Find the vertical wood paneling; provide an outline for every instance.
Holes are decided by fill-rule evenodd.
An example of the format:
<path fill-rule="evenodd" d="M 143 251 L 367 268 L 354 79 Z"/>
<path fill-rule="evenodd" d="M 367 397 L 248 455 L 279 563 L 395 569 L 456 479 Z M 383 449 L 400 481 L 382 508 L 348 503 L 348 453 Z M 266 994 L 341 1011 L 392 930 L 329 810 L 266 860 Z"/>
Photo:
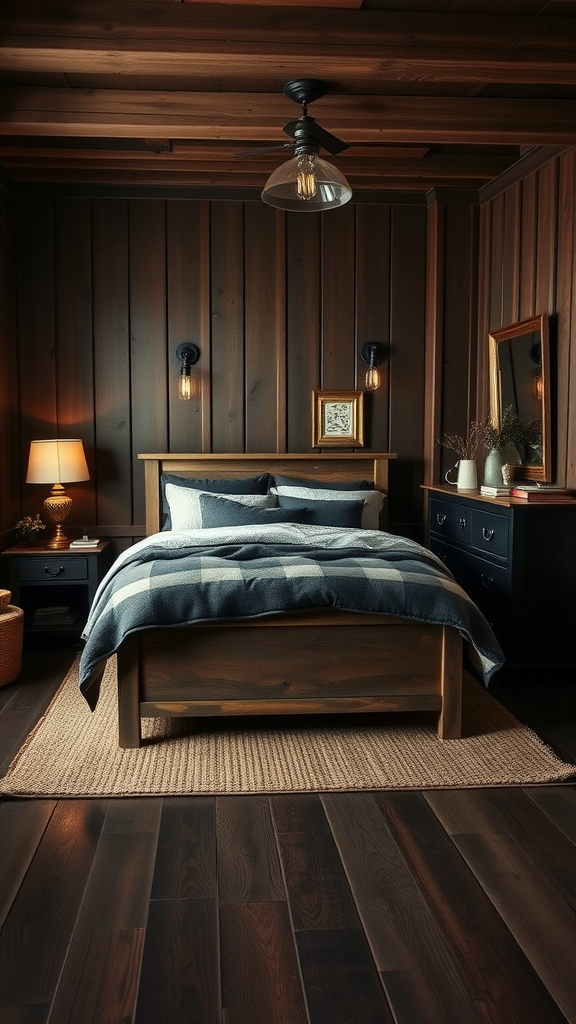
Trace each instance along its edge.
<path fill-rule="evenodd" d="M 385 346 L 386 356 L 380 367 L 381 373 L 381 386 L 377 391 L 365 396 L 365 445 L 377 451 L 388 451 L 389 375 L 390 314 L 390 207 L 386 205 L 378 206 L 361 205 L 357 208 L 356 217 L 356 387 L 360 390 L 364 390 L 364 377 L 367 367 L 360 357 L 360 352 L 364 344 L 369 341 L 378 342 Z"/>
<path fill-rule="evenodd" d="M 287 300 L 287 451 L 305 452 L 311 449 L 311 392 L 320 386 L 320 236 L 321 214 L 316 214 L 287 217 L 287 255 L 286 278 Z"/>
<path fill-rule="evenodd" d="M 17 276 L 19 379 L 19 404 L 21 420 L 21 440 L 20 463 L 21 480 L 25 479 L 30 441 L 34 439 L 47 439 L 56 436 L 57 412 L 54 313 L 54 288 L 53 203 L 45 200 L 32 200 L 20 205 L 17 238 Z M 23 507 L 24 514 L 32 514 L 42 509 L 42 503 L 49 489 L 39 485 L 25 485 Z"/>
<path fill-rule="evenodd" d="M 178 399 L 178 381 L 180 365 L 175 352 L 181 343 L 194 343 L 200 348 L 200 358 L 192 373 L 198 382 L 210 373 L 210 350 L 205 348 L 206 339 L 203 335 L 202 263 L 209 255 L 203 248 L 204 241 L 202 227 L 203 204 L 186 201 L 176 200 L 167 204 L 167 373 L 169 426 L 168 431 L 168 450 L 175 452 L 202 451 L 202 411 L 203 389 L 198 383 L 198 394 L 188 402 Z"/>
<path fill-rule="evenodd" d="M 522 181 L 522 210 L 520 254 L 520 293 L 519 320 L 526 319 L 536 314 L 535 303 L 537 235 L 536 204 L 536 193 L 537 177 L 536 173 L 532 173 Z"/>
<path fill-rule="evenodd" d="M 274 451 L 283 432 L 284 402 L 279 408 L 278 381 L 285 378 L 286 339 L 285 330 L 284 247 L 278 245 L 278 239 L 284 239 L 285 216 L 262 202 L 247 202 L 245 208 L 245 351 L 246 379 L 245 391 L 246 413 L 245 443 L 247 451 Z"/>
<path fill-rule="evenodd" d="M 424 469 L 423 482 L 429 484 L 436 482 L 441 471 L 441 450 L 437 443 L 442 431 L 442 348 L 444 317 L 444 203 L 436 201 L 429 208 L 427 218 L 426 287 L 425 379 L 426 383 L 424 401 Z"/>
<path fill-rule="evenodd" d="M 356 381 L 354 343 L 355 312 L 354 306 L 355 246 L 355 207 L 349 204 L 331 212 L 331 216 L 323 215 L 321 227 L 322 231 L 322 376 L 321 387 L 326 390 L 344 390 L 353 389 Z"/>
<path fill-rule="evenodd" d="M 20 503 L 19 498 L 22 485 L 22 472 L 19 453 L 18 392 L 16 334 L 15 326 L 14 207 L 12 198 L 0 187 L 0 533 L 11 530 L 19 515 Z"/>
<path fill-rule="evenodd" d="M 475 402 L 476 390 L 476 338 L 471 329 L 471 324 L 475 322 L 475 312 L 477 304 L 477 252 L 478 246 L 477 209 L 467 204 L 451 203 L 446 206 L 445 232 L 444 313 L 444 347 L 442 377 L 443 394 L 442 429 L 449 433 L 465 433 L 471 420 L 476 418 Z"/>
<path fill-rule="evenodd" d="M 423 476 L 425 294 L 426 210 L 420 207 L 398 206 L 392 212 L 391 276 L 390 427 L 390 450 L 399 454 L 399 461 L 391 467 L 390 520 L 395 523 L 409 524 L 422 521 L 422 494 L 420 487 Z"/>
<path fill-rule="evenodd" d="M 477 370 L 477 395 L 476 406 L 478 418 L 482 420 L 489 412 L 489 379 L 488 340 L 490 311 L 490 262 L 492 223 L 492 204 L 486 204 L 480 208 L 479 245 L 477 354 L 476 362 Z"/>
<path fill-rule="evenodd" d="M 520 220 L 521 184 L 517 181 L 504 192 L 504 218 L 503 271 L 502 324 L 510 324 L 518 321 L 519 299 L 519 269 L 520 239 L 519 234 Z"/>
<path fill-rule="evenodd" d="M 79 437 L 83 441 L 92 481 L 76 485 L 70 484 L 65 488 L 74 501 L 67 525 L 87 525 L 95 522 L 96 505 L 94 483 L 94 358 L 92 324 L 92 288 L 91 205 L 87 198 L 63 201 L 56 200 L 54 206 L 56 335 L 56 378 L 59 433 L 60 437 Z"/>
<path fill-rule="evenodd" d="M 558 191 L 558 161 L 554 160 L 542 168 L 538 175 L 538 242 L 536 250 L 536 293 L 535 313 L 552 313 L 554 309 L 557 250 L 557 213 Z"/>
<path fill-rule="evenodd" d="M 130 364 L 128 286 L 128 218 L 127 203 L 122 200 L 94 200 L 93 210 L 94 318 L 95 374 L 94 395 L 96 487 L 98 524 L 107 525 L 131 522 L 132 498 L 132 471 L 130 400 Z"/>
<path fill-rule="evenodd" d="M 503 325 L 503 256 L 504 234 L 504 194 L 500 194 L 494 198 L 492 205 L 491 243 L 489 268 L 490 272 L 489 310 L 488 331 L 492 330 Z"/>
<path fill-rule="evenodd" d="M 243 206 L 238 202 L 213 202 L 211 210 L 211 258 L 212 356 L 213 452 L 244 452 L 244 279 Z"/>
<path fill-rule="evenodd" d="M 496 195 L 482 211 L 482 223 L 492 222 L 494 228 L 491 246 L 480 248 L 480 306 L 490 310 L 490 327 L 504 326 L 504 316 L 517 308 L 519 320 L 543 312 L 550 316 L 552 398 L 552 428 L 554 455 L 554 482 L 573 486 L 576 479 L 573 399 L 575 391 L 575 358 L 572 337 L 575 319 L 574 264 L 576 181 L 573 151 L 569 150 L 521 180 L 521 199 L 514 199 L 514 215 L 502 216 L 504 194 Z M 520 276 L 504 272 L 499 253 L 513 254 L 516 250 Z M 516 308 L 513 296 L 518 281 L 519 300 Z M 500 308 L 500 321 L 496 320 Z"/>
<path fill-rule="evenodd" d="M 574 408 L 576 393 L 576 345 L 570 345 L 576 321 L 576 290 L 574 286 L 574 248 L 576 240 L 576 166 L 575 151 L 573 149 L 563 154 L 560 163 L 558 218 L 558 265 L 555 307 L 558 311 L 555 358 L 552 359 L 552 379 L 557 382 L 552 398 L 552 415 L 556 440 L 555 462 L 557 483 L 561 485 L 574 487 L 576 480 L 576 412 Z"/>
<path fill-rule="evenodd" d="M 133 509 L 134 522 L 143 523 L 145 518 L 144 495 L 144 466 L 137 458 L 138 451 L 166 450 L 168 442 L 167 421 L 166 296 L 166 240 L 165 203 L 157 200 L 132 200 L 130 205 L 129 234 L 131 369 L 131 410 L 134 482 Z"/>

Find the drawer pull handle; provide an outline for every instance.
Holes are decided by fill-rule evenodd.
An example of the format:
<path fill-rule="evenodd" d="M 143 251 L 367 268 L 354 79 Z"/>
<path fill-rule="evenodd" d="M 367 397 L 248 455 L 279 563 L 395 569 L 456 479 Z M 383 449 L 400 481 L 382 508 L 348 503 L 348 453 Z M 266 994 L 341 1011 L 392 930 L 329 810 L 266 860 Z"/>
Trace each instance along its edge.
<path fill-rule="evenodd" d="M 65 571 L 63 566 L 59 566 L 56 571 L 52 571 L 48 566 L 44 566 L 44 571 L 49 575 L 54 577 L 59 575 L 63 572 Z"/>
<path fill-rule="evenodd" d="M 465 517 L 461 517 L 459 520 L 459 525 L 461 529 L 465 529 L 466 527 L 466 521 Z"/>
<path fill-rule="evenodd" d="M 436 519 L 439 526 L 443 525 L 446 519 L 446 514 L 436 513 Z"/>
<path fill-rule="evenodd" d="M 493 540 L 494 534 L 494 530 L 485 528 L 483 528 L 483 536 L 484 540 L 489 541 Z"/>
<path fill-rule="evenodd" d="M 493 578 L 491 578 L 485 575 L 486 574 L 481 574 L 481 580 L 482 584 L 485 588 L 489 588 L 493 583 Z"/>

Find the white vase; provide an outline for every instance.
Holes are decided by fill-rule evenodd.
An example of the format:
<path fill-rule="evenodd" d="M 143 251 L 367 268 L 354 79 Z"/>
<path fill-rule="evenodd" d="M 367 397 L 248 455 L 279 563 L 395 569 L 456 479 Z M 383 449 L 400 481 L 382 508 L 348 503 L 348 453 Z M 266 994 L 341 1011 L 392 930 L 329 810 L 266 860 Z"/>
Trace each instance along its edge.
<path fill-rule="evenodd" d="M 458 491 L 465 491 L 476 490 L 478 486 L 477 473 L 477 468 L 475 459 L 461 459 L 456 463 L 454 467 L 445 474 L 445 479 L 448 484 L 456 486 Z M 450 474 L 455 470 L 457 471 L 457 480 L 449 479 Z"/>

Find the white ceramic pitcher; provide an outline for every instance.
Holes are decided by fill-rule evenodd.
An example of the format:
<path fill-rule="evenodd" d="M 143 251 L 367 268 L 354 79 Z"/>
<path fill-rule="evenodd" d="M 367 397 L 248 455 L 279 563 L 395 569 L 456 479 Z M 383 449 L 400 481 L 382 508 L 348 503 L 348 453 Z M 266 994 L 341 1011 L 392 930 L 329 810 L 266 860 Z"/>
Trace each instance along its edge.
<path fill-rule="evenodd" d="M 458 491 L 465 491 L 476 490 L 478 487 L 477 468 L 475 459 L 462 459 L 457 461 L 454 467 L 447 471 L 445 478 L 446 482 L 451 485 L 456 486 Z M 457 480 L 450 479 L 450 475 L 457 470 Z"/>

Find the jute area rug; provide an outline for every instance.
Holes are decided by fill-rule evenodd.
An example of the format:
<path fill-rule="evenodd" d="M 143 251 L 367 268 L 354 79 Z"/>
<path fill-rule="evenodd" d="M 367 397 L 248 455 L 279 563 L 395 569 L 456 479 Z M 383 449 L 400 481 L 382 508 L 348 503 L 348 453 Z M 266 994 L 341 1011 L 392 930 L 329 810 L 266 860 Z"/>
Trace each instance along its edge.
<path fill-rule="evenodd" d="M 560 781 L 575 775 L 576 769 L 558 759 L 532 731 L 522 725 L 472 679 L 466 679 L 464 707 L 464 739 L 441 742 L 436 738 L 434 715 L 397 714 L 324 718 L 320 726 L 314 717 L 282 719 L 144 719 L 144 746 L 138 750 L 121 750 L 117 742 L 116 661 L 109 659 L 97 708 L 92 714 L 77 688 L 77 664 L 72 667 L 53 701 L 0 782 L 0 793 L 16 796 L 89 797 L 150 795 L 223 794 L 486 787 L 541 784 Z"/>

